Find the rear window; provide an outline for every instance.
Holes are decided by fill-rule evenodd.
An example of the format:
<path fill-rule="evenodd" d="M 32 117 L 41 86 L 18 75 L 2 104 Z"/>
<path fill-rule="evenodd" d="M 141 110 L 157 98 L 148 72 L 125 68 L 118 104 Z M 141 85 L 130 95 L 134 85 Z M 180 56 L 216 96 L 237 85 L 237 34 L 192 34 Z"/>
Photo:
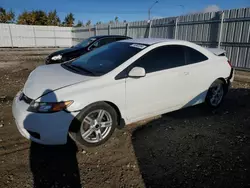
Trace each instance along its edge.
<path fill-rule="evenodd" d="M 196 50 L 189 47 L 184 47 L 186 48 L 187 58 L 187 64 L 192 64 L 202 62 L 207 60 L 208 58 L 204 55 Z"/>
<path fill-rule="evenodd" d="M 146 45 L 123 42 L 115 42 L 101 47 L 95 50 L 83 55 L 78 59 L 72 62 L 71 65 L 82 70 L 85 70 L 89 72 L 93 73 L 93 75 L 100 76 L 105 74 L 111 71 L 133 56 L 148 46 Z"/>

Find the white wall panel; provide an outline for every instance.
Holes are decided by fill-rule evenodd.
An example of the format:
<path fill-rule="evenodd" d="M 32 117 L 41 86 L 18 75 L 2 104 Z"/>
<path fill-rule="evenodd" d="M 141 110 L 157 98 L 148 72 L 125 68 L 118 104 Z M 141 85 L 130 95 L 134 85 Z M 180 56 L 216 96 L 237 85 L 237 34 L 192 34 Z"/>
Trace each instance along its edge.
<path fill-rule="evenodd" d="M 72 28 L 70 27 L 45 26 L 22 25 L 10 24 L 0 24 L 0 47 L 52 47 L 56 46 L 63 47 L 68 47 L 72 46 Z"/>

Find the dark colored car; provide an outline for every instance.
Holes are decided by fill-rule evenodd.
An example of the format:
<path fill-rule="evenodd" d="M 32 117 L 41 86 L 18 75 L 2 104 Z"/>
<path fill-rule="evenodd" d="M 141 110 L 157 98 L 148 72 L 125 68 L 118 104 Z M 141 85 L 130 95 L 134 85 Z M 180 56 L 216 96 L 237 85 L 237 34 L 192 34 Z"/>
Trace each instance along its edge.
<path fill-rule="evenodd" d="M 121 40 L 130 39 L 132 39 L 130 37 L 117 35 L 102 35 L 104 36 L 99 36 L 91 37 L 85 40 L 84 40 L 78 44 L 69 48 L 54 52 L 47 57 L 45 61 L 45 64 L 49 64 L 62 63 L 70 60 L 75 59 L 86 53 L 109 43 L 110 43 Z"/>

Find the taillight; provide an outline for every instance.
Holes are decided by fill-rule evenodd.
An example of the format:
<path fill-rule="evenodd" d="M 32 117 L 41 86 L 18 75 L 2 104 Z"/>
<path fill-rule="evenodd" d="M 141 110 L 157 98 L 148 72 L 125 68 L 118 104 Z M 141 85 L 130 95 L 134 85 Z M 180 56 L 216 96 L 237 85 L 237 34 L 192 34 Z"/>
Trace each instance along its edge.
<path fill-rule="evenodd" d="M 227 61 L 230 66 L 231 68 L 232 66 L 232 65 L 230 61 L 229 60 Z"/>

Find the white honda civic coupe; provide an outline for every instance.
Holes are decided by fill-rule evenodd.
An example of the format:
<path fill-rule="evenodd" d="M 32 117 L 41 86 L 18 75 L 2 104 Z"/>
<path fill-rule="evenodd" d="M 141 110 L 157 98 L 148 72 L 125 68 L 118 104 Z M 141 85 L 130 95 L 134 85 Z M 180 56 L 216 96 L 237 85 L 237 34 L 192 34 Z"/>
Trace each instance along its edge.
<path fill-rule="evenodd" d="M 192 43 L 185 41 L 161 39 L 130 39 L 109 44 L 88 53 L 75 60 L 60 64 L 39 66 L 30 74 L 23 88 L 16 96 L 13 102 L 13 113 L 18 129 L 23 136 L 37 143 L 49 145 L 65 144 L 69 135 L 78 143 L 84 146 L 97 146 L 108 140 L 112 134 L 115 128 L 127 124 L 190 106 L 205 102 L 211 107 L 215 108 L 219 106 L 228 90 L 233 79 L 234 72 L 223 50 L 217 49 L 207 49 Z"/>

